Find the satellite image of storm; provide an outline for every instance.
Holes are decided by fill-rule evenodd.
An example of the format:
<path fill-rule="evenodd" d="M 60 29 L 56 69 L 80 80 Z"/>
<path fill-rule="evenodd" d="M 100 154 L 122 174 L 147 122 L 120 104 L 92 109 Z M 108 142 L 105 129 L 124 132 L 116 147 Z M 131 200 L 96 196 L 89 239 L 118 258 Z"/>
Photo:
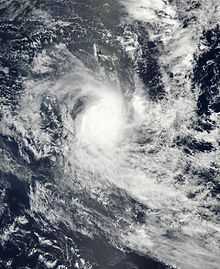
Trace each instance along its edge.
<path fill-rule="evenodd" d="M 220 269 L 220 0 L 0 0 L 0 269 Z"/>

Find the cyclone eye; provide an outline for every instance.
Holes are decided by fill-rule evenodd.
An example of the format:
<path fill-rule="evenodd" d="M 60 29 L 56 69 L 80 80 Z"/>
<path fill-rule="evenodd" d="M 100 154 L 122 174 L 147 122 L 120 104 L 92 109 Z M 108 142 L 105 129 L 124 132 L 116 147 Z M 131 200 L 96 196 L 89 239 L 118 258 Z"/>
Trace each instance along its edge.
<path fill-rule="evenodd" d="M 76 100 L 76 101 L 72 109 L 70 114 L 71 114 L 72 119 L 75 120 L 78 114 L 79 115 L 85 108 L 86 104 L 88 101 L 88 97 L 84 96 L 80 97 Z"/>

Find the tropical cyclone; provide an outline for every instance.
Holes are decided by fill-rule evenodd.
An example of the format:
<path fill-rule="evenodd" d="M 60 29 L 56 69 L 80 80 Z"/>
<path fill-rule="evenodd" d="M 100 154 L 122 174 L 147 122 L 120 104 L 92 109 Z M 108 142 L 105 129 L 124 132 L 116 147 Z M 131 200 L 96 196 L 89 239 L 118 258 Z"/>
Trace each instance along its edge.
<path fill-rule="evenodd" d="M 172 266 L 184 269 L 217 269 L 219 265 L 219 113 L 219 27 L 215 24 L 219 7 L 217 1 L 192 1 L 104 1 L 97 0 L 53 1 L 21 1 L 11 0 L 0 3 L 1 22 L 0 27 L 0 80 L 0 153 L 0 267 L 5 268 L 88 268 L 113 269 L 130 268 L 168 268 Z"/>

